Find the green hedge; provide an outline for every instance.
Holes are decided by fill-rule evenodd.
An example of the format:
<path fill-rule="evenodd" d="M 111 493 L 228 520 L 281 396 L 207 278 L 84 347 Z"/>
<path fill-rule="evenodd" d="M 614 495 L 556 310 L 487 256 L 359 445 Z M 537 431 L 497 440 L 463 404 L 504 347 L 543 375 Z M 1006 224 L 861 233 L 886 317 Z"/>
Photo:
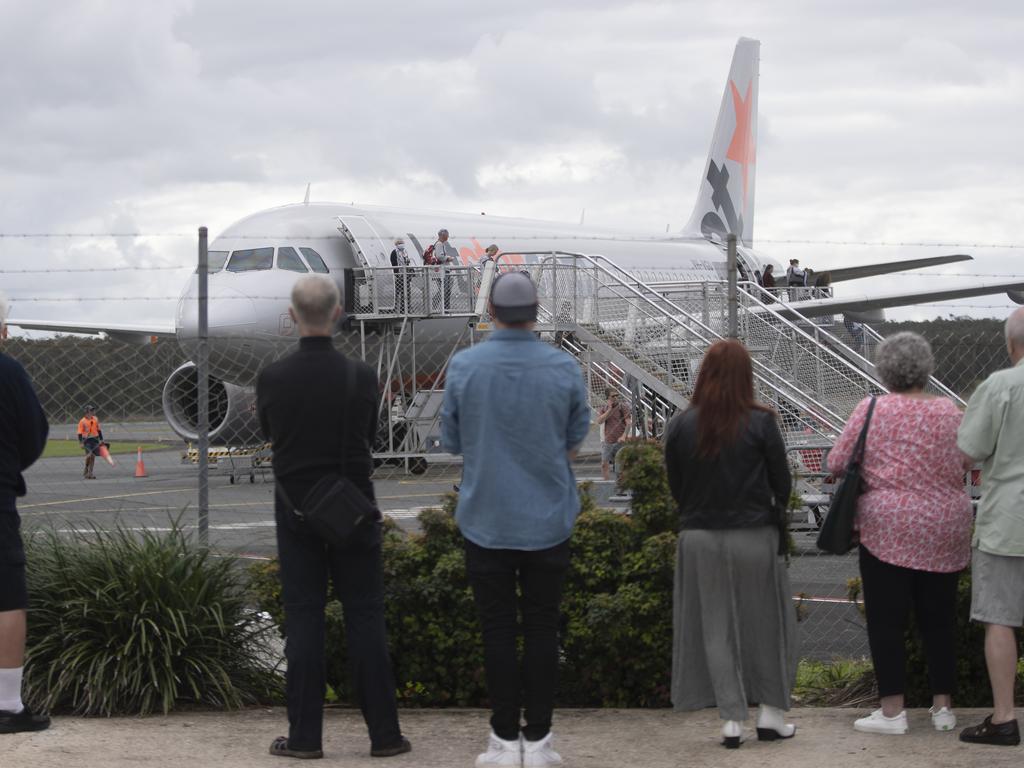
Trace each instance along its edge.
<path fill-rule="evenodd" d="M 572 564 L 563 601 L 562 653 L 559 704 L 571 706 L 668 706 L 671 659 L 671 599 L 675 541 L 672 514 L 656 508 L 667 496 L 659 446 L 639 443 L 623 449 L 624 486 L 634 492 L 634 504 L 651 510 L 634 518 L 595 508 L 584 488 L 582 511 L 571 540 Z M 472 595 L 466 578 L 462 540 L 453 518 L 455 496 L 448 496 L 441 510 L 427 510 L 420 515 L 422 534 L 408 535 L 388 524 L 384 539 L 385 601 L 390 644 L 400 698 L 408 706 L 483 706 L 487 705 L 482 646 Z M 329 686 L 338 700 L 351 701 L 342 612 L 337 602 L 332 600 L 327 616 Z M 252 567 L 253 584 L 260 606 L 284 626 L 276 562 L 258 564 Z"/>

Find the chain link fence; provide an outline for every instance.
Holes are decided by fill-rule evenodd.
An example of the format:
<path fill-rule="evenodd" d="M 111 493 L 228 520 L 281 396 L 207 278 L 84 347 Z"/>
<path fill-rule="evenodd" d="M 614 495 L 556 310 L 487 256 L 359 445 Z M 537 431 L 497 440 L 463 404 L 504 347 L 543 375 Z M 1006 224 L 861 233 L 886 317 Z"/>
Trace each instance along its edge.
<path fill-rule="evenodd" d="M 103 336 L 25 332 L 14 325 L 2 349 L 29 370 L 52 427 L 47 453 L 27 474 L 29 494 L 20 505 L 27 526 L 51 525 L 59 530 L 123 527 L 167 528 L 173 518 L 197 530 L 201 513 L 208 516 L 210 547 L 250 558 L 271 558 L 275 551 L 271 452 L 258 433 L 253 386 L 259 369 L 293 350 L 286 291 L 236 291 L 211 280 L 209 360 L 209 508 L 199 509 L 197 345 L 192 318 L 198 316 L 193 275 L 177 300 L 176 273 L 155 271 L 157 298 L 146 299 L 128 292 L 82 310 L 73 293 L 46 305 L 30 287 L 7 291 L 13 319 L 46 316 L 98 322 L 101 311 L 121 303 L 139 312 L 151 301 L 169 302 L 178 333 L 151 334 L 127 323 Z M 460 482 L 462 458 L 445 453 L 438 440 L 444 369 L 454 352 L 487 339 L 488 318 L 476 316 L 488 277 L 476 266 L 440 269 L 356 270 L 346 279 L 348 316 L 335 340 L 338 350 L 369 363 L 381 381 L 375 481 L 380 507 L 402 527 L 414 530 L 419 511 L 434 506 Z M 577 357 L 595 407 L 603 403 L 606 388 L 617 388 L 634 407 L 636 430 L 656 437 L 693 382 L 701 354 L 723 316 L 720 296 L 707 286 L 672 284 L 653 297 L 629 289 L 629 276 L 572 273 L 557 264 L 544 273 L 538 260 L 529 265 L 542 291 L 541 336 Z M 794 465 L 820 481 L 827 425 L 785 411 L 798 392 L 832 392 L 824 403 L 843 418 L 862 395 L 875 390 L 867 373 L 820 349 L 835 344 L 852 348 L 869 364 L 877 336 L 855 333 L 838 318 L 806 325 L 762 311 L 772 302 L 751 289 L 742 333 L 765 369 L 761 394 L 779 410 L 787 427 Z M 848 580 L 857 576 L 856 558 L 819 555 L 813 543 L 828 498 L 808 490 L 792 521 L 797 549 L 790 567 L 801 616 L 802 654 L 810 658 L 861 657 L 868 652 L 861 614 L 847 599 Z M 929 339 L 935 352 L 937 380 L 964 401 L 988 374 L 1007 365 L 1002 321 L 1015 306 L 1007 302 L 994 320 L 953 316 L 924 322 L 881 323 L 873 328 L 882 337 L 898 330 L 915 330 Z M 77 424 L 87 404 L 95 407 L 111 457 L 97 460 L 94 480 L 84 479 L 84 455 L 77 438 Z M 596 426 L 584 445 L 577 468 L 579 479 L 594 480 L 598 504 L 608 504 L 613 485 L 600 482 L 600 437 Z M 671 323 L 678 306 L 700 322 Z M 670 272 L 642 276 L 645 282 L 672 283 Z M 600 292 L 604 299 L 587 305 Z"/>

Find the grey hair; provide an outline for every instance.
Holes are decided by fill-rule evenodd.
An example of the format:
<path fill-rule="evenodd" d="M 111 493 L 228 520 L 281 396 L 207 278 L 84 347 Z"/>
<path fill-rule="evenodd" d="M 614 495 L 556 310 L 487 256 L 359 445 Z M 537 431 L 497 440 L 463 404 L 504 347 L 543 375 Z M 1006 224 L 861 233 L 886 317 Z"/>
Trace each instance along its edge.
<path fill-rule="evenodd" d="M 921 335 L 911 332 L 900 332 L 886 338 L 878 347 L 875 362 L 876 368 L 883 384 L 893 392 L 902 392 L 926 387 L 934 367 L 934 358 L 929 342 Z"/>
<path fill-rule="evenodd" d="M 8 304 L 6 299 L 4 295 L 0 292 L 0 327 L 4 326 L 6 322 L 7 315 L 8 309 Z"/>
<path fill-rule="evenodd" d="M 340 295 L 336 284 L 329 278 L 323 275 L 309 275 L 299 279 L 293 287 L 291 294 L 291 305 L 299 321 L 305 325 L 320 328 L 326 326 L 330 323 L 333 310 L 340 302 Z"/>
<path fill-rule="evenodd" d="M 1005 325 L 1005 336 L 1008 343 L 1012 343 L 1016 347 L 1024 349 L 1024 306 L 1014 311 L 1007 319 Z"/>

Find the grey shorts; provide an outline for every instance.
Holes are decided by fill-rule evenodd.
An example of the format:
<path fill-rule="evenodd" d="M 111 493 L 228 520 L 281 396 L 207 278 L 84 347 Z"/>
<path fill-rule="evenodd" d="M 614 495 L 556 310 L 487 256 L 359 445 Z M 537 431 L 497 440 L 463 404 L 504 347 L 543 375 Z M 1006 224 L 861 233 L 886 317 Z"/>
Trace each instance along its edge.
<path fill-rule="evenodd" d="M 613 464 L 616 456 L 620 449 L 624 447 L 624 443 L 617 442 L 615 443 L 602 443 L 602 463 Z"/>
<path fill-rule="evenodd" d="M 972 559 L 972 588 L 971 619 L 980 622 L 1012 627 L 1024 626 L 1024 557 L 999 555 L 974 549 Z"/>

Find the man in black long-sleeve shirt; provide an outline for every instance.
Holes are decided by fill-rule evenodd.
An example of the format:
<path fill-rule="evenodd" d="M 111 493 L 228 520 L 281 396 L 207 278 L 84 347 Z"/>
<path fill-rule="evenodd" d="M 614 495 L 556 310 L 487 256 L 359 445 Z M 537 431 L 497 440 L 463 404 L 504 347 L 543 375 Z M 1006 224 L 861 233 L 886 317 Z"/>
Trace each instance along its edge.
<path fill-rule="evenodd" d="M 411 750 L 399 729 L 394 679 L 387 647 L 384 621 L 380 523 L 364 527 L 350 546 L 336 550 L 314 534 L 294 515 L 292 504 L 300 505 L 312 486 L 327 474 L 343 474 L 369 498 L 374 499 L 371 449 L 377 428 L 377 379 L 368 365 L 344 357 L 332 347 L 331 333 L 341 314 L 337 286 L 326 276 L 307 276 L 295 283 L 290 312 L 301 336 L 297 352 L 262 369 L 257 381 L 257 411 L 263 435 L 272 443 L 274 472 L 278 487 L 275 497 L 276 530 L 286 622 L 288 736 L 276 739 L 269 750 L 273 755 L 309 758 L 322 757 L 322 710 L 325 693 L 324 640 L 328 573 L 342 602 L 354 685 L 370 735 L 372 756 L 386 757 Z"/>
<path fill-rule="evenodd" d="M 26 487 L 22 472 L 38 459 L 46 443 L 48 424 L 28 376 L 20 364 L 0 352 L 0 423 L 3 427 L 3 434 L 0 438 L 0 733 L 43 730 L 50 725 L 49 717 L 35 714 L 20 700 L 26 635 L 28 599 L 25 570 L 25 554 L 20 533 L 20 521 L 16 508 L 16 498 L 25 495 Z M 5 306 L 0 298 L 0 338 L 6 337 Z"/>

